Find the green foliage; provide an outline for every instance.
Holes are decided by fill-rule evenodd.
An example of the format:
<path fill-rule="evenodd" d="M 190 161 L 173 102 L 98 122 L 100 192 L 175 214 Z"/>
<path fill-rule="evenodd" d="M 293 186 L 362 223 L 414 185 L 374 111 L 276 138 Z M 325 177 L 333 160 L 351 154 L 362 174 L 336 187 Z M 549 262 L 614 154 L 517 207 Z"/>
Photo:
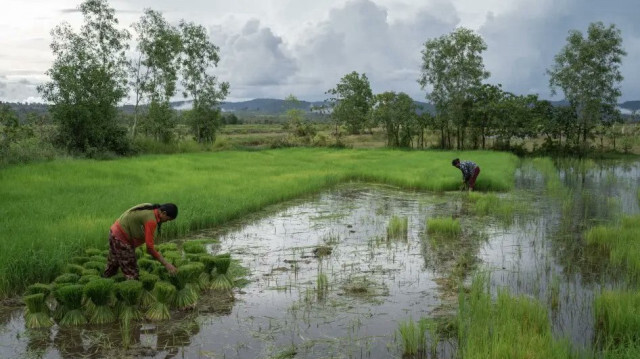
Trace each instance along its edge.
<path fill-rule="evenodd" d="M 342 77 L 339 83 L 333 88 L 326 92 L 332 96 L 329 100 L 332 106 L 331 117 L 339 124 L 345 125 L 351 134 L 355 134 L 359 133 L 367 127 L 367 122 L 369 118 L 369 113 L 372 107 L 374 99 L 370 84 L 366 74 L 361 75 L 354 71 Z"/>
<path fill-rule="evenodd" d="M 424 353 L 427 346 L 426 335 L 428 324 L 427 320 L 419 320 L 416 324 L 411 318 L 407 321 L 401 321 L 398 325 L 398 329 L 403 345 L 403 354 L 411 356 L 415 355 L 419 353 Z"/>
<path fill-rule="evenodd" d="M 435 106 L 437 111 L 436 126 L 441 131 L 441 148 L 451 148 L 450 133 L 452 126 L 456 128 L 459 149 L 464 146 L 464 133 L 469 117 L 469 109 L 468 102 L 475 88 L 480 86 L 482 80 L 489 77 L 489 72 L 485 71 L 481 53 L 488 48 L 481 36 L 468 29 L 461 27 L 450 33 L 437 38 L 426 41 L 422 53 L 422 63 L 421 74 L 418 81 L 423 89 L 431 85 L 432 91 L 426 96 Z"/>
<path fill-rule="evenodd" d="M 610 263 L 615 267 L 622 270 L 629 281 L 636 283 L 640 283 L 640 244 L 637 239 L 640 238 L 640 215 L 635 217 L 623 218 L 620 224 L 616 226 L 596 226 L 587 231 L 585 235 L 587 244 L 604 252 L 608 257 Z"/>
<path fill-rule="evenodd" d="M 636 291 L 615 291 L 607 290 L 599 294 L 594 300 L 596 329 L 598 342 L 601 347 L 605 348 L 609 351 L 626 347 L 636 347 L 640 340 L 640 317 L 634 313 L 640 312 L 640 294 Z"/>
<path fill-rule="evenodd" d="M 394 92 L 386 92 L 375 96 L 375 102 L 371 116 L 375 124 L 381 124 L 385 129 L 387 136 L 387 146 L 392 147 L 411 147 L 413 139 L 418 132 L 422 129 L 418 122 L 418 116 L 416 113 L 416 105 L 409 95 L 402 92 L 397 94 Z"/>
<path fill-rule="evenodd" d="M 288 108 L 285 114 L 286 121 L 283 126 L 283 129 L 287 131 L 293 136 L 304 139 L 305 143 L 309 144 L 312 138 L 316 135 L 316 131 L 314 127 L 306 118 L 304 110 L 299 107 L 300 101 L 292 94 L 285 99 L 285 106 Z"/>
<path fill-rule="evenodd" d="M 71 151 L 94 155 L 104 152 L 125 153 L 129 150 L 125 129 L 118 126 L 115 120 L 117 115 L 117 105 L 126 95 L 126 67 L 127 61 L 125 53 L 129 36 L 128 31 L 117 29 L 118 21 L 115 17 L 115 10 L 109 7 L 106 0 L 85 0 L 79 8 L 84 18 L 84 23 L 77 34 L 67 22 L 58 26 L 52 30 L 53 41 L 51 47 L 55 59 L 53 65 L 46 73 L 52 80 L 38 87 L 43 98 L 53 104 L 48 109 L 58 126 L 60 143 Z"/>
<path fill-rule="evenodd" d="M 196 141 L 200 143 L 213 143 L 220 120 L 220 114 L 217 106 L 227 95 L 229 91 L 229 83 L 223 82 L 218 84 L 217 78 L 207 71 L 218 65 L 219 57 L 219 48 L 210 42 L 207 31 L 205 27 L 182 21 L 179 25 L 183 48 L 181 60 L 182 84 L 184 88 L 183 95 L 192 97 L 194 107 L 188 113 L 187 117 Z"/>
<path fill-rule="evenodd" d="M 582 147 L 586 149 L 587 141 L 595 127 L 601 122 L 609 122 L 618 115 L 617 104 L 618 98 L 621 94 L 619 84 L 623 79 L 620 69 L 622 58 L 626 53 L 622 46 L 622 37 L 619 29 L 613 24 L 607 27 L 601 22 L 596 22 L 590 24 L 585 38 L 580 31 L 571 30 L 567 38 L 567 45 L 556 55 L 554 65 L 547 72 L 550 77 L 550 85 L 553 95 L 560 88 L 577 113 L 578 133 L 582 133 Z"/>

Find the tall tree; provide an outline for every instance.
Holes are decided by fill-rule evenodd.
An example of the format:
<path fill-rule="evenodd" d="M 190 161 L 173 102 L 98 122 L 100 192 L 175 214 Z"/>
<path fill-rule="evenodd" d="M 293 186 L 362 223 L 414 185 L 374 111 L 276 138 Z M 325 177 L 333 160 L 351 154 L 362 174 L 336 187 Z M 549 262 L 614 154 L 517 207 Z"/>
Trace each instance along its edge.
<path fill-rule="evenodd" d="M 211 143 L 215 140 L 215 136 L 220 123 L 220 111 L 217 105 L 229 94 L 229 84 L 225 82 L 218 83 L 217 77 L 208 72 L 219 63 L 219 48 L 210 42 L 206 29 L 202 26 L 182 21 L 179 26 L 181 32 L 182 46 L 182 55 L 181 59 L 183 95 L 192 99 L 193 107 L 188 116 L 195 139 L 201 143 Z"/>
<path fill-rule="evenodd" d="M 411 147 L 414 135 L 418 134 L 419 129 L 418 120 L 416 112 L 416 106 L 412 98 L 405 93 L 385 92 L 375 96 L 375 104 L 372 111 L 372 116 L 375 122 L 383 126 L 387 134 L 387 146 L 392 147 Z"/>
<path fill-rule="evenodd" d="M 132 127 L 132 136 L 135 137 L 138 118 L 138 112 L 139 104 L 146 99 L 151 103 L 150 110 L 145 126 L 157 139 L 167 140 L 172 129 L 175 125 L 171 120 L 173 116 L 173 111 L 169 105 L 170 100 L 176 94 L 176 85 L 180 66 L 179 57 L 181 50 L 181 36 L 177 28 L 169 24 L 159 12 L 150 9 L 146 9 L 143 16 L 133 26 L 137 34 L 139 56 L 137 60 L 132 62 L 132 84 L 135 91 L 134 123 Z"/>
<path fill-rule="evenodd" d="M 422 89 L 431 86 L 433 90 L 425 97 L 435 105 L 440 125 L 442 147 L 451 147 L 449 133 L 451 124 L 457 127 L 457 144 L 459 148 L 464 147 L 463 136 L 468 118 L 466 105 L 472 88 L 480 86 L 482 80 L 488 78 L 489 72 L 485 71 L 481 54 L 487 47 L 482 37 L 465 28 L 459 28 L 451 33 L 425 42 L 422 52 L 422 61 L 421 74 L 418 81 Z"/>
<path fill-rule="evenodd" d="M 345 125 L 351 134 L 357 134 L 365 128 L 373 102 L 373 95 L 368 78 L 364 73 L 361 75 L 354 71 L 342 77 L 342 78 L 335 88 L 329 90 L 326 92 L 332 96 L 329 100 L 332 106 L 332 116 L 336 123 Z"/>
<path fill-rule="evenodd" d="M 75 33 L 69 24 L 64 23 L 51 30 L 53 39 L 51 46 L 55 59 L 53 65 L 47 72 L 52 81 L 39 86 L 38 90 L 46 101 L 51 102 L 50 113 L 58 125 L 59 139 L 69 150 L 83 152 L 100 152 L 105 150 L 120 153 L 126 152 L 127 148 L 125 129 L 116 124 L 117 105 L 127 94 L 127 60 L 124 52 L 128 49 L 129 32 L 117 28 L 118 23 L 114 9 L 109 7 L 106 0 L 85 0 L 79 8 L 84 18 L 84 22 L 79 33 Z"/>
<path fill-rule="evenodd" d="M 607 27 L 601 22 L 589 24 L 586 37 L 579 30 L 571 30 L 567 38 L 567 44 L 555 57 L 555 64 L 547 71 L 550 76 L 550 86 L 553 94 L 556 94 L 557 89 L 561 89 L 565 97 L 577 111 L 580 132 L 582 136 L 582 150 L 587 149 L 587 140 L 594 128 L 601 122 L 616 117 L 618 99 L 621 94 L 619 84 L 623 79 L 620 69 L 622 58 L 626 53 L 622 46 L 622 39 L 620 30 L 613 24 Z"/>

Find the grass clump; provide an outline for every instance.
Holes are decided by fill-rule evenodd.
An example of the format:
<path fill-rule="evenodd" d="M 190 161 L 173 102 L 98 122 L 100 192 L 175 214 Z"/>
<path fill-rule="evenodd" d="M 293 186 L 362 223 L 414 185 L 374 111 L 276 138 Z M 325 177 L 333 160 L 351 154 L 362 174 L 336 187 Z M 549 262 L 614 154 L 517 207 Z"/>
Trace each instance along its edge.
<path fill-rule="evenodd" d="M 406 240 L 408 233 L 408 217 L 399 217 L 394 215 L 390 220 L 387 229 L 387 239 L 399 239 Z"/>
<path fill-rule="evenodd" d="M 624 271 L 629 281 L 637 284 L 640 283 L 640 240 L 640 215 L 633 217 L 623 218 L 619 225 L 615 226 L 596 226 L 587 231 L 585 236 L 588 245 L 592 246 L 608 254 L 609 262 L 615 267 Z"/>
<path fill-rule="evenodd" d="M 112 298 L 114 286 L 114 282 L 112 279 L 100 278 L 87 283 L 84 288 L 85 295 L 90 299 L 94 306 L 91 312 L 90 322 L 93 324 L 106 324 L 115 321 L 115 316 L 112 310 L 109 306 L 109 304 Z"/>
<path fill-rule="evenodd" d="M 76 326 L 86 324 L 87 320 L 82 310 L 83 289 L 83 285 L 78 284 L 76 285 L 70 285 L 61 287 L 57 291 L 57 299 L 61 307 L 62 317 L 59 322 L 61 326 Z"/>
<path fill-rule="evenodd" d="M 640 343 L 640 316 L 636 313 L 640 313 L 640 294 L 636 291 L 604 291 L 594 299 L 596 329 L 598 342 L 604 348 L 611 350 L 620 350 L 624 348 L 633 347 Z"/>
<path fill-rule="evenodd" d="M 53 325 L 53 321 L 50 319 L 49 310 L 45 301 L 45 295 L 42 293 L 37 293 L 22 297 L 26 305 L 25 324 L 27 328 L 47 328 Z"/>
<path fill-rule="evenodd" d="M 458 321 L 458 339 L 461 356 L 465 358 L 477 359 L 484 358 L 542 359 L 554 358 L 563 359 L 572 357 L 569 343 L 565 340 L 555 340 L 551 332 L 551 324 L 548 317 L 547 310 L 541 303 L 533 299 L 522 296 L 512 296 L 505 290 L 498 290 L 497 300 L 493 302 L 487 285 L 488 279 L 486 275 L 478 275 L 472 282 L 470 294 L 461 292 L 459 298 Z"/>
<path fill-rule="evenodd" d="M 431 218 L 427 219 L 427 233 L 437 235 L 448 237 L 455 237 L 459 236 L 462 232 L 459 220 L 450 217 L 446 218 Z"/>
<path fill-rule="evenodd" d="M 403 353 L 406 356 L 414 356 L 420 353 L 425 353 L 427 340 L 426 342 L 427 320 L 420 320 L 416 323 L 411 318 L 407 321 L 401 321 L 398 326 L 398 332 L 402 341 Z"/>
<path fill-rule="evenodd" d="M 150 307 L 146 314 L 147 319 L 156 321 L 159 320 L 165 320 L 170 319 L 170 315 L 169 306 L 173 299 L 176 293 L 176 289 L 171 283 L 160 281 L 155 284 L 154 291 L 154 296 L 156 300 Z"/>

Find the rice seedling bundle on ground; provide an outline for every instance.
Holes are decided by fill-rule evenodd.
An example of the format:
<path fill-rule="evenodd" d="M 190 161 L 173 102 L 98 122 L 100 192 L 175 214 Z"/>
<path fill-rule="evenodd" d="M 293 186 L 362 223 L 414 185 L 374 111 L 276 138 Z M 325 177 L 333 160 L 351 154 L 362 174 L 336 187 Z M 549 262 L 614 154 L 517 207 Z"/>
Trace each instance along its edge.
<path fill-rule="evenodd" d="M 390 220 L 389 224 L 387 228 L 387 235 L 388 239 L 407 239 L 408 223 L 408 217 L 403 217 L 393 216 Z"/>
<path fill-rule="evenodd" d="M 460 224 L 458 219 L 448 218 L 428 218 L 427 221 L 427 233 L 432 234 L 436 234 L 441 235 L 447 237 L 455 237 L 459 236 L 462 232 Z"/>
<path fill-rule="evenodd" d="M 108 259 L 104 256 L 98 255 L 94 255 L 96 256 L 91 256 L 89 257 L 89 261 L 98 262 L 105 264 L 106 264 L 107 260 Z"/>
<path fill-rule="evenodd" d="M 78 274 L 76 275 L 80 276 L 84 273 L 82 272 L 86 269 L 82 266 L 77 264 L 67 264 L 66 267 L 66 272 L 69 273 Z"/>
<path fill-rule="evenodd" d="M 156 274 L 144 273 L 139 276 L 139 279 L 142 284 L 143 289 L 142 290 L 140 302 L 143 308 L 149 308 L 156 300 L 153 294 L 153 291 L 156 283 L 158 282 L 159 278 Z"/>
<path fill-rule="evenodd" d="M 202 243 L 193 241 L 195 242 L 185 242 L 183 245 L 183 249 L 185 253 L 190 254 L 200 254 L 207 253 L 207 251 L 205 247 Z"/>
<path fill-rule="evenodd" d="M 233 286 L 232 280 L 228 275 L 228 270 L 231 263 L 231 258 L 227 255 L 221 255 L 215 257 L 215 265 L 216 271 L 212 278 L 210 286 L 212 290 L 223 291 L 229 291 Z"/>
<path fill-rule="evenodd" d="M 177 291 L 174 298 L 173 303 L 175 307 L 183 309 L 195 306 L 199 297 L 198 292 L 199 288 L 197 282 L 200 274 L 204 269 L 204 265 L 200 263 L 192 263 L 194 264 L 189 264 L 179 267 L 175 276 L 171 276 L 170 279 L 171 283 L 176 287 Z"/>
<path fill-rule="evenodd" d="M 60 325 L 65 326 L 76 326 L 86 324 L 87 320 L 82 310 L 83 289 L 84 289 L 83 285 L 77 284 L 64 286 L 57 290 L 57 298 L 62 317 L 59 321 Z"/>
<path fill-rule="evenodd" d="M 91 311 L 90 322 L 93 324 L 106 324 L 115 321 L 115 316 L 112 310 L 109 306 L 109 302 L 111 301 L 114 287 L 114 281 L 111 279 L 101 278 L 89 282 L 85 285 L 84 290 L 85 294 L 95 306 Z"/>
<path fill-rule="evenodd" d="M 28 286 L 25 292 L 25 295 L 29 295 L 41 293 L 44 295 L 45 299 L 49 297 L 49 295 L 51 292 L 51 284 L 35 283 L 29 286 Z"/>
<path fill-rule="evenodd" d="M 85 267 L 81 273 L 81 277 L 84 276 L 94 275 L 95 276 L 100 276 L 101 274 L 101 272 L 95 269 L 86 269 Z"/>
<path fill-rule="evenodd" d="M 178 249 L 177 244 L 175 243 L 161 243 L 163 244 L 156 245 L 155 248 L 158 251 L 164 256 L 166 252 L 173 251 L 177 251 Z"/>
<path fill-rule="evenodd" d="M 159 262 L 152 259 L 142 258 L 137 261 L 138 267 L 150 273 L 154 271 L 159 264 Z"/>
<path fill-rule="evenodd" d="M 46 328 L 52 326 L 54 322 L 50 319 L 49 310 L 45 301 L 45 295 L 42 293 L 37 293 L 22 297 L 26 305 L 25 324 L 27 328 Z"/>
<path fill-rule="evenodd" d="M 97 279 L 100 279 L 101 277 L 100 275 L 92 274 L 87 274 L 89 275 L 84 275 L 78 280 L 78 284 L 86 284 L 91 281 L 93 281 Z"/>
<path fill-rule="evenodd" d="M 74 264 L 83 265 L 90 260 L 89 256 L 76 256 L 71 258 L 70 263 Z"/>
<path fill-rule="evenodd" d="M 143 286 L 142 282 L 135 280 L 127 280 L 116 284 L 116 290 L 118 301 L 118 318 L 124 323 L 129 323 L 136 320 L 142 319 L 142 314 L 139 307 L 142 293 L 143 291 Z"/>
<path fill-rule="evenodd" d="M 83 266 L 86 269 L 93 269 L 99 272 L 99 273 L 104 271 L 106 268 L 106 262 L 90 261 L 87 262 L 83 264 Z"/>
<path fill-rule="evenodd" d="M 77 282 L 80 277 L 78 274 L 70 273 L 66 273 L 59 276 L 54 279 L 54 283 L 58 284 L 67 283 L 77 283 Z"/>
<path fill-rule="evenodd" d="M 146 313 L 146 318 L 150 320 L 163 320 L 170 319 L 170 315 L 169 306 L 171 302 L 172 302 L 176 292 L 176 288 L 170 283 L 162 281 L 160 281 L 155 284 L 154 291 L 154 296 L 156 300 L 154 303 L 152 303 L 149 309 Z"/>

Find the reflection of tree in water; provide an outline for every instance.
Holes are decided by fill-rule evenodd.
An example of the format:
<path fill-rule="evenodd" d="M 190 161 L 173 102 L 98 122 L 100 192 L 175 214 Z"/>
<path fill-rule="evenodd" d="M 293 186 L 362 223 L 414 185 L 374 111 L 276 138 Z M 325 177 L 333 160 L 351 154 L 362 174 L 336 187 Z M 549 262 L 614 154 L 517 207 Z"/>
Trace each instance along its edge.
<path fill-rule="evenodd" d="M 26 333 L 27 339 L 27 357 L 32 358 L 42 358 L 45 354 L 51 343 L 51 328 L 44 328 L 40 329 L 27 329 Z"/>

